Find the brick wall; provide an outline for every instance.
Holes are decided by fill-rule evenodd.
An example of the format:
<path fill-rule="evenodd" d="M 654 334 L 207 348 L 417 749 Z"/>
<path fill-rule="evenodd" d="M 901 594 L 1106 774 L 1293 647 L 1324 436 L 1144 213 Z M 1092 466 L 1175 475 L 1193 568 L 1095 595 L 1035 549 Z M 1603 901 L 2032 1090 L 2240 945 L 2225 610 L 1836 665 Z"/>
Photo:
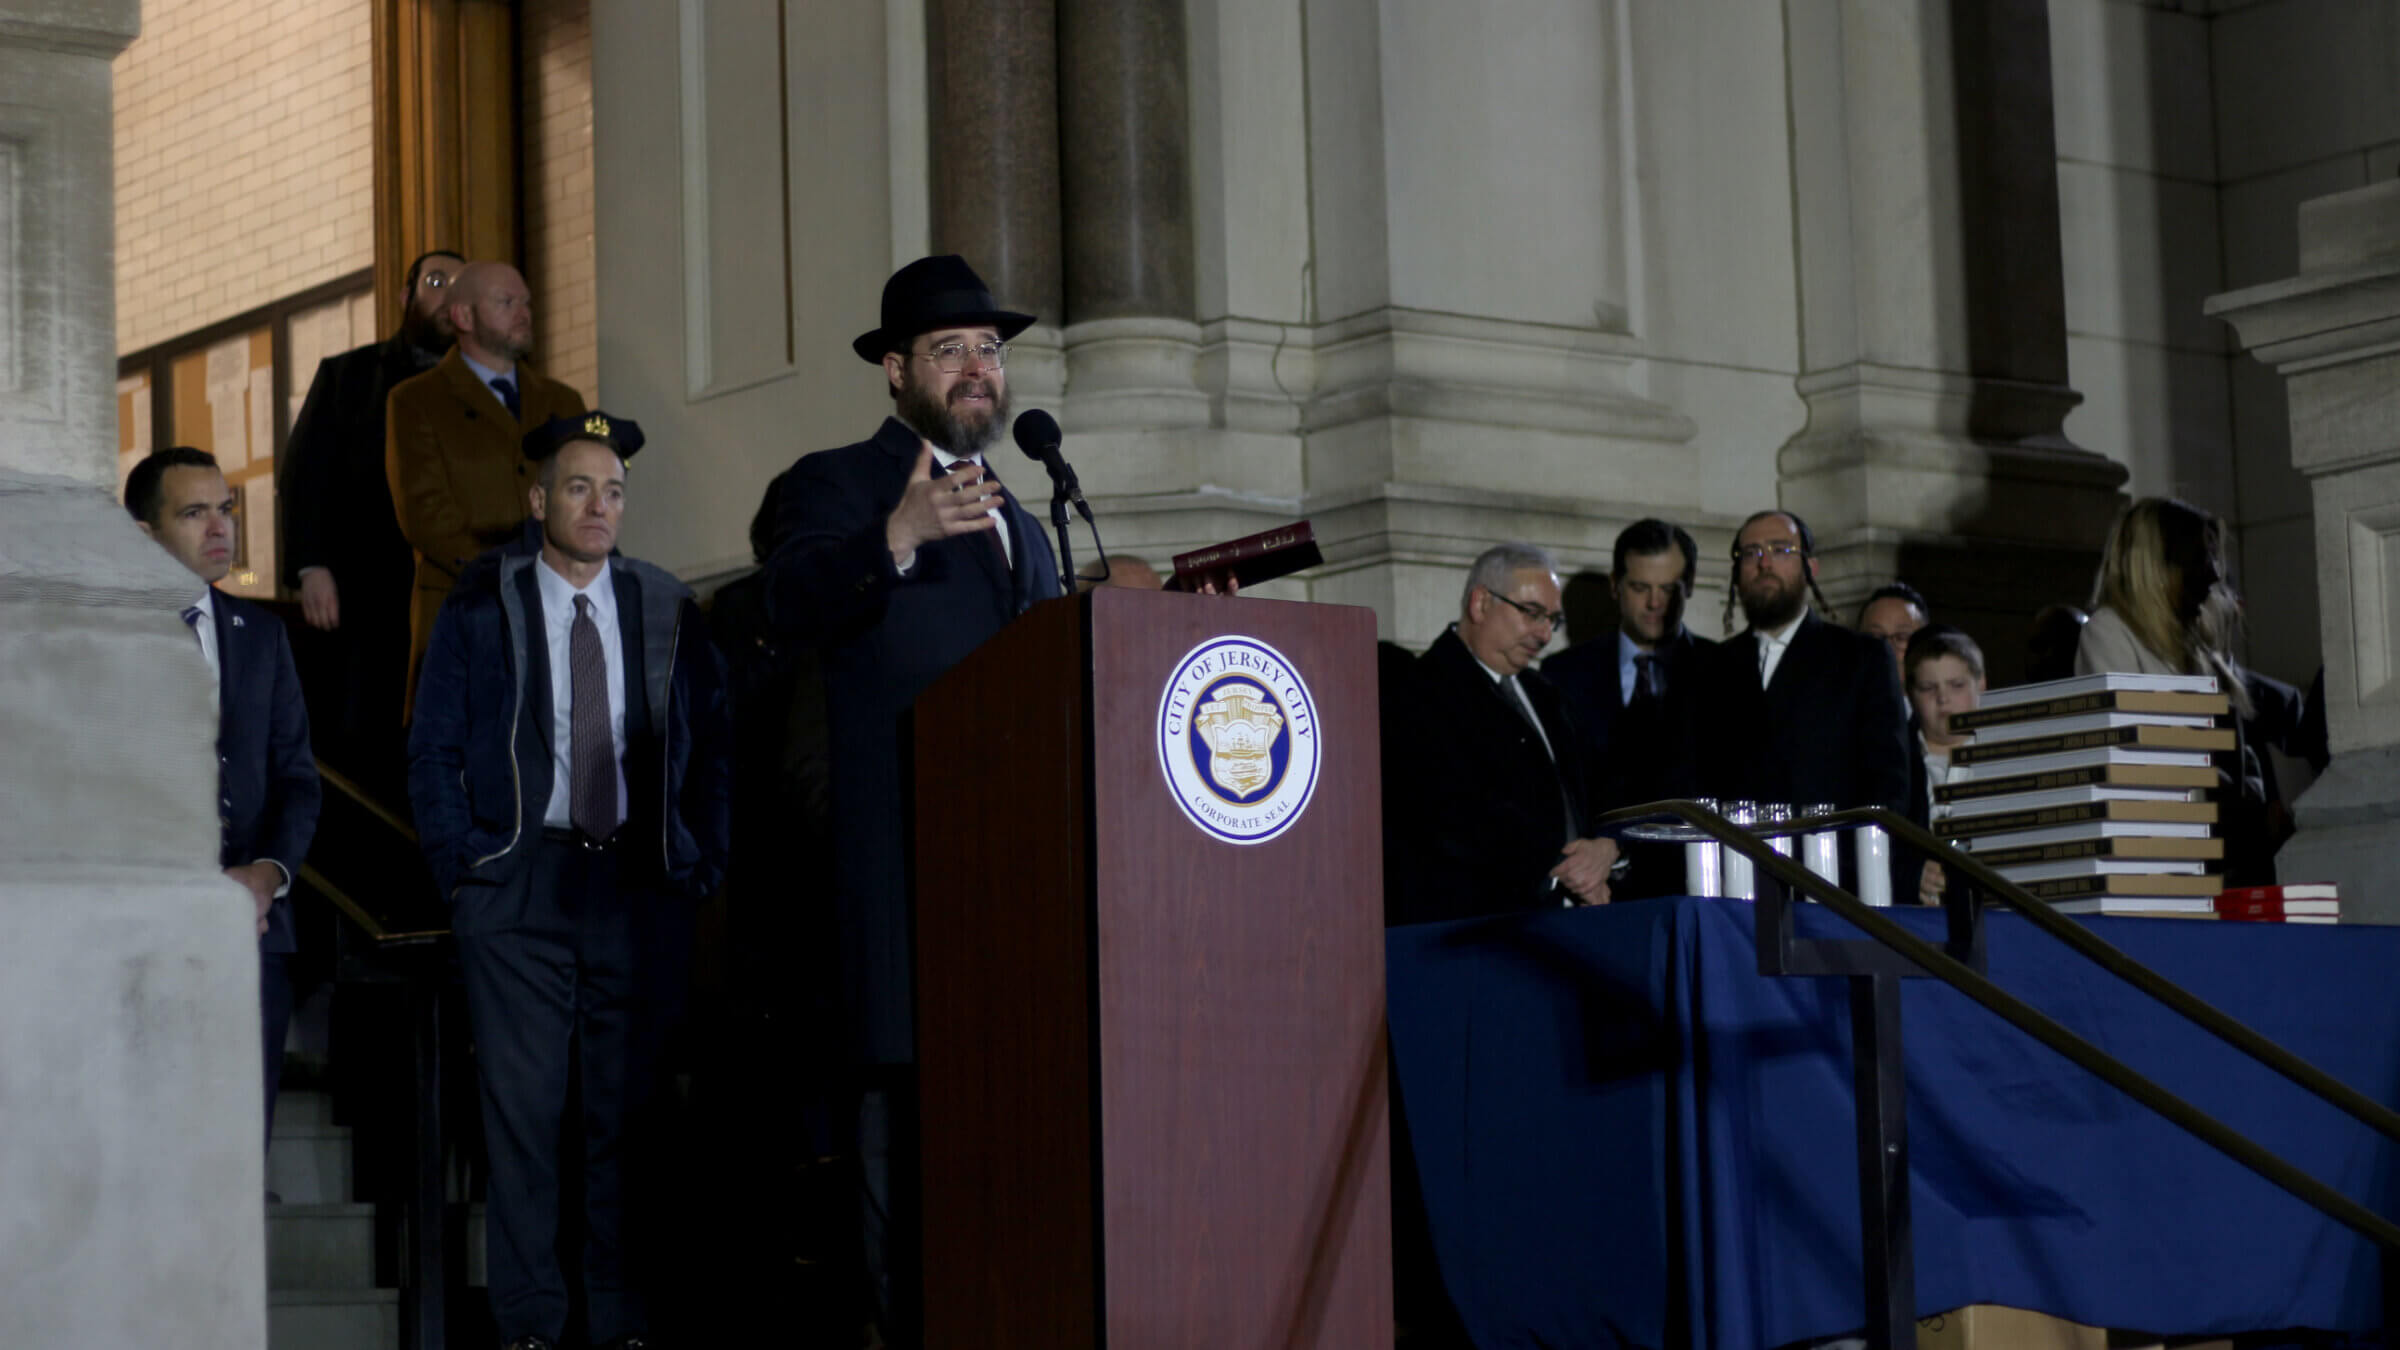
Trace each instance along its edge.
<path fill-rule="evenodd" d="M 372 264 L 370 9 L 356 0 L 143 0 L 143 32 L 115 62 L 118 350 L 136 351 Z"/>
<path fill-rule="evenodd" d="M 599 406 L 592 129 L 590 0 L 525 0 L 520 18 L 526 275 L 536 301 L 537 365 L 548 374 L 578 389 L 594 406 Z"/>

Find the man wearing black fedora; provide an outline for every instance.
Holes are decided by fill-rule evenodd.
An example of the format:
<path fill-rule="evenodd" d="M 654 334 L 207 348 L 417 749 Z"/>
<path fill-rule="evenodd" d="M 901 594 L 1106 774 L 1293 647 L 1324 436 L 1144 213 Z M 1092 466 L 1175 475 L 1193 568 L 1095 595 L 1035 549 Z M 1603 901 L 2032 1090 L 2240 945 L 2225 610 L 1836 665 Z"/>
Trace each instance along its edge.
<path fill-rule="evenodd" d="M 915 1340 L 916 1233 L 913 987 L 906 849 L 911 830 L 900 762 L 902 721 L 913 700 L 937 678 L 1033 604 L 1061 593 L 1056 563 L 1038 523 L 1000 482 L 983 457 L 1008 426 L 1007 341 L 1034 322 L 1033 316 L 1003 310 L 964 259 L 941 255 L 912 261 L 886 281 L 879 324 L 851 344 L 861 359 L 881 367 L 895 411 L 867 441 L 805 455 L 782 476 L 766 603 L 777 627 L 821 652 L 833 773 L 834 899 L 844 1043 L 861 1083 L 860 1151 L 868 1182 L 867 1255 L 889 1340 Z M 914 833 L 973 848 L 980 826 L 956 819 L 915 822 Z"/>

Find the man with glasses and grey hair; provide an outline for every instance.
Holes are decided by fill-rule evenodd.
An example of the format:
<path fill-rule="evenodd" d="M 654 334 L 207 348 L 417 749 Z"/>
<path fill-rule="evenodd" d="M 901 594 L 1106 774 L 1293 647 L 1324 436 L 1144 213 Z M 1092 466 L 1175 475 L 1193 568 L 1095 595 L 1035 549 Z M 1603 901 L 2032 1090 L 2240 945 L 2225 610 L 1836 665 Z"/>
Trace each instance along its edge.
<path fill-rule="evenodd" d="M 1008 423 L 1007 341 L 1035 320 L 1002 308 L 963 258 L 941 255 L 912 261 L 886 281 L 879 324 L 851 343 L 858 357 L 880 368 L 894 412 L 867 441 L 804 456 L 780 478 L 765 603 L 777 629 L 821 653 L 833 780 L 833 921 L 840 974 L 841 1035 L 860 1088 L 859 1150 L 867 1184 L 866 1253 L 887 1341 L 913 1345 L 916 1335 L 913 986 L 905 848 L 910 804 L 903 793 L 901 722 L 913 700 L 939 677 L 1034 603 L 1061 594 L 1057 565 L 1037 520 L 1019 505 L 984 458 Z M 982 824 L 921 820 L 918 831 L 971 844 Z"/>
<path fill-rule="evenodd" d="M 1559 577 L 1547 552 L 1526 543 L 1503 543 L 1486 550 L 1474 562 L 1463 591 L 1459 619 L 1417 659 L 1408 689 L 1385 717 L 1387 818 L 1393 873 L 1388 879 L 1390 922 L 1411 923 L 1607 901 L 1618 845 L 1614 839 L 1586 837 L 1589 809 L 1580 737 L 1554 689 L 1531 666 L 1563 623 Z"/>

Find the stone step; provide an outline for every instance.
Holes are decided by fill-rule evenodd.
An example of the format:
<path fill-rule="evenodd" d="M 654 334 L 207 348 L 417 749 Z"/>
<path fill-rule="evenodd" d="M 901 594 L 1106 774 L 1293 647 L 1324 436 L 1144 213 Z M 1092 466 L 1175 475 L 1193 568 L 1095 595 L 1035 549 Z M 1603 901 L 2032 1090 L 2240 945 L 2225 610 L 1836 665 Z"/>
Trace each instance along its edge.
<path fill-rule="evenodd" d="M 398 1350 L 400 1339 L 399 1292 L 387 1288 L 350 1291 L 293 1290 L 269 1293 L 267 1350 Z"/>
<path fill-rule="evenodd" d="M 310 1291 L 365 1293 L 375 1287 L 375 1243 L 374 1206 L 366 1204 L 340 1203 L 298 1204 L 286 1203 L 267 1207 L 268 1249 L 268 1289 L 276 1293 Z"/>
<path fill-rule="evenodd" d="M 267 1187 L 286 1204 L 310 1205 L 343 1203 L 352 1199 L 352 1161 L 351 1132 L 347 1127 L 290 1125 L 280 1120 L 268 1146 L 266 1162 Z"/>

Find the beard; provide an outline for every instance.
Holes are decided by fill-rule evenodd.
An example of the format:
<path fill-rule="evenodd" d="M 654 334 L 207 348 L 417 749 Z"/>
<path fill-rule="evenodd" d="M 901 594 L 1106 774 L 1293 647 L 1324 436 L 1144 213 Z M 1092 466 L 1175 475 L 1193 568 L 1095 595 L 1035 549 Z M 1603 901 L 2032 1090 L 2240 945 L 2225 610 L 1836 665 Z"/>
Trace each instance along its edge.
<path fill-rule="evenodd" d="M 1758 582 L 1740 587 L 1740 601 L 1745 618 L 1752 629 L 1763 631 L 1779 628 L 1800 616 L 1806 605 L 1807 590 L 1803 581 L 1782 582 L 1780 578 L 1760 578 Z M 1773 593 L 1765 592 L 1762 584 L 1773 579 L 1778 587 Z"/>
<path fill-rule="evenodd" d="M 400 335 L 415 349 L 430 353 L 445 353 L 453 345 L 454 336 L 447 322 L 433 315 L 425 315 L 412 310 L 404 316 Z"/>
<path fill-rule="evenodd" d="M 486 337 L 486 345 L 492 354 L 503 358 L 512 366 L 527 360 L 533 349 L 531 337 L 519 338 L 511 336 L 491 335 Z"/>
<path fill-rule="evenodd" d="M 897 393 L 896 414 L 900 420 L 927 440 L 956 457 L 972 457 L 994 444 L 1009 417 L 1010 403 L 1006 385 L 995 386 L 987 377 L 959 380 L 945 395 L 938 395 L 912 378 L 904 382 Z M 962 416 L 949 400 L 971 391 L 990 393 L 992 400 L 987 414 Z"/>

